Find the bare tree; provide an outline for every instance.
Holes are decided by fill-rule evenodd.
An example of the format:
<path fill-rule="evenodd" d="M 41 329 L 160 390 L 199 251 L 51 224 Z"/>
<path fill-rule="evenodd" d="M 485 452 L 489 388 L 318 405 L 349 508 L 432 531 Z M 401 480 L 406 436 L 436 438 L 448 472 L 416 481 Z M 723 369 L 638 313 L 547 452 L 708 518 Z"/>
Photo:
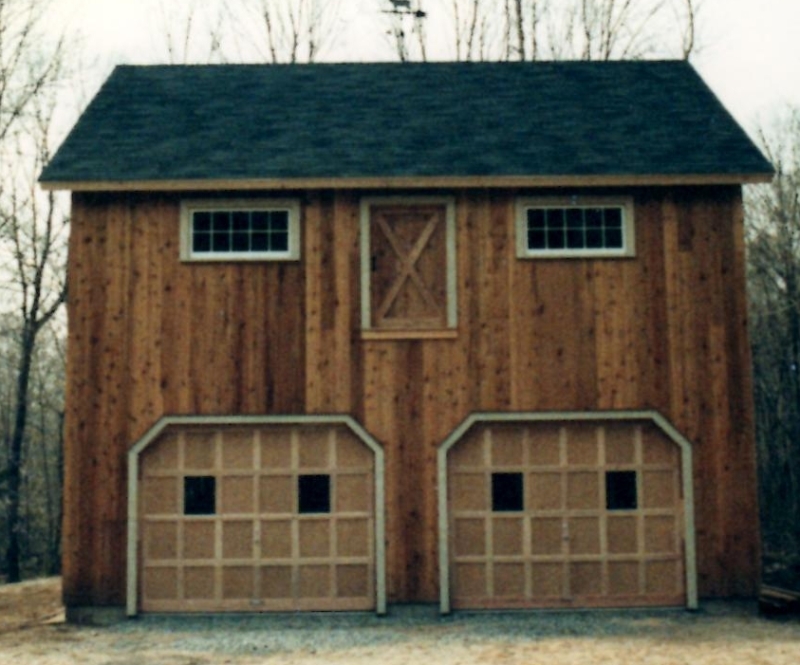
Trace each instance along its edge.
<path fill-rule="evenodd" d="M 748 284 L 750 304 L 750 329 L 754 370 L 754 386 L 761 486 L 762 524 L 764 533 L 766 558 L 781 560 L 800 551 L 800 383 L 800 109 L 791 109 L 768 130 L 761 128 L 759 135 L 761 144 L 777 171 L 772 184 L 749 187 L 746 194 L 746 213 L 748 241 Z"/>
<path fill-rule="evenodd" d="M 591 60 L 638 59 L 655 55 L 688 58 L 695 48 L 700 0 L 450 0 L 454 26 L 456 59 L 551 60 L 576 59 Z"/>
<path fill-rule="evenodd" d="M 20 580 L 20 523 L 24 456 L 27 430 L 29 426 L 31 374 L 40 334 L 60 309 L 65 297 L 63 262 L 65 223 L 54 196 L 44 197 L 35 183 L 41 167 L 49 156 L 48 145 L 56 88 L 64 72 L 65 45 L 63 40 L 49 41 L 42 27 L 48 4 L 45 0 L 0 0 L 0 193 L 0 249 L 3 259 L 5 291 L 6 316 L 13 322 L 7 329 L 15 341 L 9 348 L 14 349 L 12 408 L 8 421 L 3 489 L 7 533 L 6 572 L 9 581 Z"/>
<path fill-rule="evenodd" d="M 336 0 L 189 0 L 177 4 L 169 0 L 162 0 L 156 33 L 169 61 L 176 64 L 251 61 L 274 63 L 315 62 L 329 47 L 336 32 L 340 2 Z"/>
<path fill-rule="evenodd" d="M 251 0 L 248 6 L 249 11 L 257 17 L 255 24 L 261 28 L 251 39 L 264 60 L 273 63 L 286 62 L 290 63 L 305 62 L 314 62 L 326 48 L 333 33 L 332 26 L 338 11 L 338 2 L 319 0 Z"/>
<path fill-rule="evenodd" d="M 168 62 L 172 64 L 187 64 L 191 62 L 213 62 L 224 61 L 223 44 L 225 37 L 225 5 L 202 3 L 198 0 L 187 0 L 181 3 L 162 2 L 159 7 L 159 26 L 157 32 L 163 39 L 163 45 Z"/>

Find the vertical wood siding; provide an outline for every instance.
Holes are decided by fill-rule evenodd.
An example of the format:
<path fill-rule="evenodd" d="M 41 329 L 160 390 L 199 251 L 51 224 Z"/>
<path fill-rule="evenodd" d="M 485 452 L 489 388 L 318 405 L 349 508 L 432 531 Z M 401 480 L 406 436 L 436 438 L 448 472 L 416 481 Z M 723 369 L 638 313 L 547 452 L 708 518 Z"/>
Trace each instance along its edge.
<path fill-rule="evenodd" d="M 350 414 L 384 445 L 386 453 L 388 600 L 433 601 L 437 599 L 436 447 L 470 412 L 657 408 L 694 444 L 699 587 L 701 596 L 753 594 L 758 577 L 758 534 L 750 363 L 746 331 L 742 209 L 739 188 L 634 189 L 637 247 L 635 258 L 530 260 L 515 258 L 514 191 L 474 190 L 456 192 L 458 331 L 456 339 L 362 340 L 360 336 L 359 191 L 317 191 L 301 194 L 303 205 L 301 261 L 280 263 L 180 263 L 179 258 L 179 199 L 174 195 L 74 195 L 70 251 L 69 340 L 65 467 L 64 583 L 68 606 L 124 604 L 126 481 L 125 459 L 129 447 L 163 414 Z"/>

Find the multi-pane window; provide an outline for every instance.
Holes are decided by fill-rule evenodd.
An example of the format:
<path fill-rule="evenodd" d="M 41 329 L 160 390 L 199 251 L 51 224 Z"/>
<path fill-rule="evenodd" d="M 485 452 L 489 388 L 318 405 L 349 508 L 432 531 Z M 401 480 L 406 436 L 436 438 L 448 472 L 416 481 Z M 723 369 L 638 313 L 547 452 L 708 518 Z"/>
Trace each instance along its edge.
<path fill-rule="evenodd" d="M 299 258 L 299 211 L 296 202 L 240 202 L 227 205 L 223 202 L 185 202 L 183 208 L 184 236 L 182 246 L 182 255 L 185 260 L 286 260 Z"/>
<path fill-rule="evenodd" d="M 632 255 L 634 250 L 632 206 L 626 202 L 588 201 L 584 203 L 568 204 L 532 201 L 520 203 L 518 214 L 518 255 L 522 257 L 607 256 Z"/>

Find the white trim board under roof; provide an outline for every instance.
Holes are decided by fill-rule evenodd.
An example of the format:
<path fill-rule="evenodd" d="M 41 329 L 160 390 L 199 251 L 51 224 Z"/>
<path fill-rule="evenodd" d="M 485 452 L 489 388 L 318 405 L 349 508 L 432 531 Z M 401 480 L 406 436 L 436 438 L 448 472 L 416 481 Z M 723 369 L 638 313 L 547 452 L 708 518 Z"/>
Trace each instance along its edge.
<path fill-rule="evenodd" d="M 41 187 L 47 191 L 104 192 L 135 192 L 158 191 L 173 192 L 248 191 L 262 190 L 281 191 L 295 191 L 303 189 L 440 189 L 445 188 L 578 187 L 667 186 L 731 185 L 768 183 L 773 178 L 771 174 L 691 175 L 674 176 L 653 174 L 641 176 L 565 176 L 557 177 L 515 176 L 493 177 L 484 176 L 466 177 L 406 177 L 384 178 L 291 178 L 282 179 L 212 180 L 81 181 L 42 182 Z"/>

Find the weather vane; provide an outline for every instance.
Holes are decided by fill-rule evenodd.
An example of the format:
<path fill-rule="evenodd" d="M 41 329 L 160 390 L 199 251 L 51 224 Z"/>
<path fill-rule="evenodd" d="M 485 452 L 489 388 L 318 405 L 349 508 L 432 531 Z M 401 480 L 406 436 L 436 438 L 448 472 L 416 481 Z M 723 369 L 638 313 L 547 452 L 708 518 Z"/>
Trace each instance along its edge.
<path fill-rule="evenodd" d="M 412 8 L 411 0 L 389 0 L 393 9 L 381 10 L 385 13 L 400 15 L 410 15 L 418 19 L 426 18 L 426 13 L 421 8 L 418 3 L 416 10 Z"/>

